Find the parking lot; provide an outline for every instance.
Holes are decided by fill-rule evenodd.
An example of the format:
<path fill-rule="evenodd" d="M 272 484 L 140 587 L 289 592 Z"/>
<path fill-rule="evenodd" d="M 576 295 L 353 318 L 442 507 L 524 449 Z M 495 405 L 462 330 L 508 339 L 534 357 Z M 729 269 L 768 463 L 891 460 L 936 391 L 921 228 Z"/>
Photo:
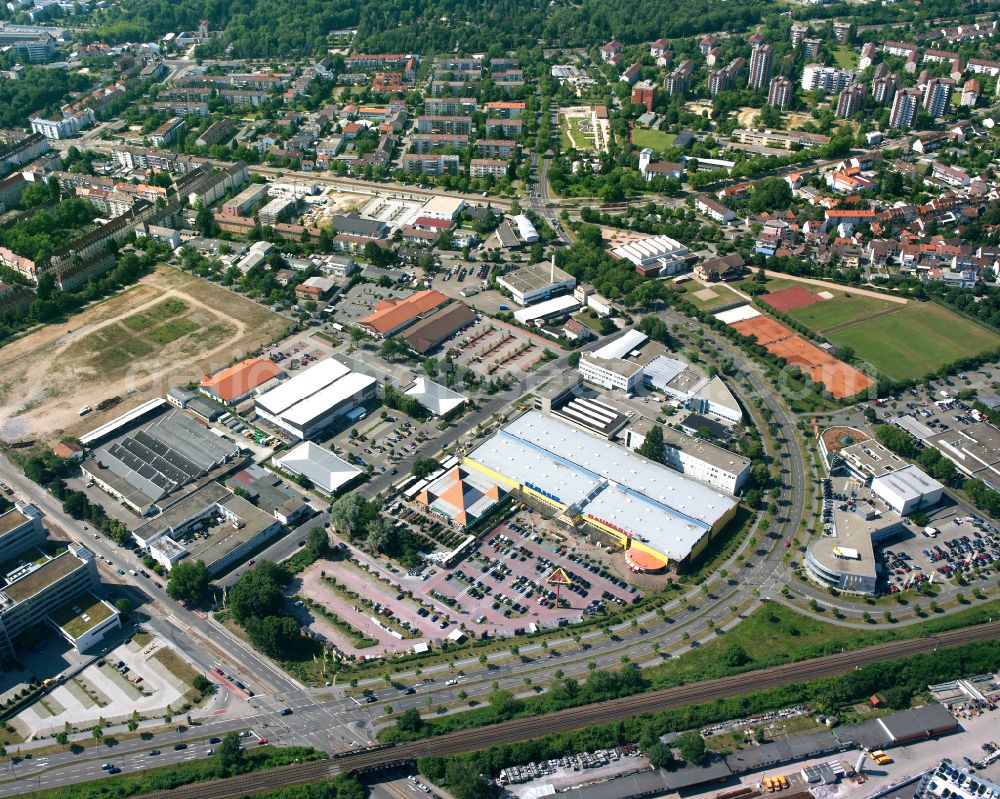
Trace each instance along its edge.
<path fill-rule="evenodd" d="M 370 465 L 378 472 L 392 471 L 398 461 L 413 454 L 428 439 L 431 422 L 420 423 L 410 420 L 396 412 L 390 412 L 387 419 L 381 419 L 381 413 L 375 414 L 339 433 L 326 443 L 339 453 L 353 455 L 362 466 Z M 357 436 L 351 436 L 354 430 L 358 431 Z"/>
<path fill-rule="evenodd" d="M 520 515 L 495 528 L 450 571 L 440 571 L 428 580 L 426 594 L 463 618 L 463 625 L 477 635 L 498 635 L 504 630 L 523 628 L 530 624 L 550 624 L 565 618 L 574 619 L 599 612 L 612 603 L 627 605 L 641 596 L 635 588 L 597 564 L 569 551 L 570 547 L 541 536 L 539 528 Z M 547 584 L 546 580 L 556 568 L 563 568 L 573 583 L 560 588 L 560 603 L 556 608 L 556 586 Z"/>
<path fill-rule="evenodd" d="M 172 673 L 168 665 L 173 659 L 156 654 L 167 645 L 157 638 L 142 645 L 134 640 L 109 652 L 106 657 L 55 688 L 42 699 L 18 715 L 12 722 L 27 736 L 54 734 L 64 729 L 66 724 L 84 729 L 96 723 L 100 717 L 110 721 L 125 721 L 136 711 L 144 716 L 156 716 L 179 702 L 190 687 L 182 678 Z"/>
<path fill-rule="evenodd" d="M 541 359 L 546 348 L 555 351 L 553 343 L 543 338 L 502 322 L 484 317 L 443 346 L 444 350 L 453 360 L 457 367 L 470 369 L 487 378 L 507 372 L 516 376 L 528 371 Z"/>
<path fill-rule="evenodd" d="M 358 644 L 357 638 L 308 606 L 296 605 L 295 612 L 319 637 L 346 657 L 366 657 L 409 650 L 417 643 L 438 643 L 459 628 L 467 635 L 484 638 L 511 635 L 540 626 L 553 626 L 563 619 L 579 619 L 600 613 L 613 604 L 625 606 L 641 598 L 641 592 L 607 569 L 599 559 L 568 543 L 558 540 L 547 532 L 544 518 L 525 510 L 485 534 L 453 568 L 424 564 L 405 573 L 344 543 L 347 560 L 320 562 L 302 575 L 297 591 L 376 643 Z M 392 515 L 426 539 L 429 550 L 449 551 L 462 541 L 464 533 L 416 508 L 399 503 L 391 509 Z M 560 588 L 557 608 L 555 586 L 545 582 L 557 567 L 564 570 L 572 582 Z"/>
<path fill-rule="evenodd" d="M 335 307 L 334 315 L 337 322 L 343 325 L 354 325 L 358 320 L 371 314 L 375 309 L 376 302 L 386 299 L 402 300 L 413 292 L 406 290 L 380 286 L 369 283 L 359 283 L 340 295 Z"/>
<path fill-rule="evenodd" d="M 955 504 L 947 504 L 931 514 L 929 528 L 937 531 L 934 537 L 929 537 L 922 527 L 908 523 L 907 533 L 882 547 L 879 556 L 885 579 L 884 590 L 892 594 L 918 589 L 927 582 L 939 587 L 946 596 L 961 590 L 949 581 L 960 574 L 971 588 L 995 583 L 997 579 L 993 562 L 1000 559 L 1000 536 L 990 524 L 978 516 L 965 516 L 963 511 Z"/>

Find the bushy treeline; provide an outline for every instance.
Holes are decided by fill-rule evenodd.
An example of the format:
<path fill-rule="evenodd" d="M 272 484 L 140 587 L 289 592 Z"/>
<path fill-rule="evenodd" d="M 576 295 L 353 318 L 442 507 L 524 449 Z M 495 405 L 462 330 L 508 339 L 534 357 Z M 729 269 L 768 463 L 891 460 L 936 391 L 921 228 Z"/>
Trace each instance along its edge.
<path fill-rule="evenodd" d="M 505 767 L 635 742 L 651 742 L 665 733 L 701 728 L 714 723 L 805 703 L 822 712 L 832 712 L 877 693 L 892 707 L 902 708 L 924 691 L 927 685 L 973 674 L 994 671 L 1000 661 L 1000 642 L 989 640 L 951 649 L 941 650 L 889 662 L 872 664 L 840 676 L 787 685 L 746 695 L 654 713 L 646 713 L 616 722 L 448 757 L 426 757 L 417 761 L 421 772 L 436 780 L 444 780 L 447 774 L 462 772 L 474 774 L 494 775 Z M 458 791 L 458 799 L 471 799 Z"/>

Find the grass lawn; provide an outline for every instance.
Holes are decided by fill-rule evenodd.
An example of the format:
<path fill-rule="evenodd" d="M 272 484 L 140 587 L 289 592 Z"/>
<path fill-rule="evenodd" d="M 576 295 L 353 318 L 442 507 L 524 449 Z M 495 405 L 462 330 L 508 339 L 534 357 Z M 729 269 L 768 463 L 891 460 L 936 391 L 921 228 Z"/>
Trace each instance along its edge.
<path fill-rule="evenodd" d="M 672 145 L 677 134 L 667 133 L 659 130 L 640 128 L 634 128 L 632 132 L 632 140 L 634 145 L 639 148 L 650 148 L 661 153 Z"/>
<path fill-rule="evenodd" d="M 928 372 L 964 357 L 1000 347 L 1000 335 L 933 303 L 911 303 L 898 311 L 869 321 L 863 321 L 834 331 L 827 336 L 836 344 L 853 348 L 856 354 L 895 380 L 920 378 Z"/>
<path fill-rule="evenodd" d="M 560 147 L 563 152 L 573 148 L 574 146 L 568 132 L 568 121 L 564 115 L 559 115 L 559 127 Z"/>
<path fill-rule="evenodd" d="M 788 312 L 791 317 L 816 331 L 821 333 L 830 328 L 847 323 L 861 321 L 881 312 L 902 310 L 905 306 L 889 300 L 853 294 L 848 290 L 832 290 L 835 297 L 806 306 Z M 808 287 L 812 290 L 820 291 L 820 287 Z"/>
<path fill-rule="evenodd" d="M 580 150 L 594 148 L 593 136 L 586 133 L 580 128 L 580 123 L 590 121 L 585 117 L 569 117 L 565 115 L 560 115 L 559 122 L 560 143 L 563 150 L 573 148 Z"/>
<path fill-rule="evenodd" d="M 572 140 L 576 143 L 577 149 L 593 149 L 593 137 L 581 128 L 581 123 L 585 121 L 584 118 L 576 117 L 568 120 Z"/>
<path fill-rule="evenodd" d="M 170 343 L 196 330 L 200 327 L 197 323 L 187 319 L 176 319 L 165 322 L 152 330 L 146 335 L 149 339 L 161 345 Z"/>
<path fill-rule="evenodd" d="M 859 57 L 853 48 L 847 45 L 841 45 L 834 50 L 833 55 L 837 66 L 843 69 L 848 69 L 853 70 L 857 68 Z"/>
<path fill-rule="evenodd" d="M 174 650 L 167 646 L 161 646 L 158 650 L 153 653 L 151 657 L 161 663 L 169 672 L 189 686 L 193 685 L 193 681 L 200 675 L 191 666 L 188 662 L 181 658 Z"/>
<path fill-rule="evenodd" d="M 591 330 L 600 335 L 600 316 L 599 318 L 595 312 L 587 310 L 576 314 L 573 318 L 580 322 Z"/>
<path fill-rule="evenodd" d="M 153 346 L 130 332 L 123 325 L 110 325 L 86 337 L 81 343 L 90 351 L 91 355 L 87 360 L 89 366 L 100 371 L 107 371 L 127 365 L 134 360 L 150 354 L 154 350 Z"/>
<path fill-rule="evenodd" d="M 886 630 L 859 630 L 831 624 L 805 616 L 783 605 L 771 603 L 758 608 L 737 626 L 710 642 L 644 671 L 653 688 L 667 687 L 687 682 L 702 680 L 732 672 L 731 655 L 737 646 L 751 658 L 743 667 L 757 669 L 780 663 L 805 659 L 891 640 L 911 637 L 982 622 L 995 614 L 998 604 L 995 600 L 978 604 L 950 616 L 930 619 L 918 625 Z"/>
<path fill-rule="evenodd" d="M 683 295 L 684 299 L 690 302 L 702 311 L 711 311 L 720 307 L 743 301 L 742 297 L 724 285 L 714 285 L 709 289 L 698 284 L 688 284 Z M 696 295 L 702 291 L 710 291 L 715 294 L 715 298 L 701 299 Z"/>
<path fill-rule="evenodd" d="M 137 332 L 141 332 L 150 328 L 161 322 L 179 315 L 188 310 L 187 305 L 183 302 L 175 298 L 170 298 L 134 315 L 125 318 L 121 321 L 130 329 Z"/>

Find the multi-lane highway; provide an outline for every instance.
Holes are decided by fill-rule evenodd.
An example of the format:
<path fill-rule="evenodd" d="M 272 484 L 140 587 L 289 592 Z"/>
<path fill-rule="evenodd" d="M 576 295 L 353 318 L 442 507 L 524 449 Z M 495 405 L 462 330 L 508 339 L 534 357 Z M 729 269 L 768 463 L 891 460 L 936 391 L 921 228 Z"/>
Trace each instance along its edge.
<path fill-rule="evenodd" d="M 607 701 L 533 717 L 517 719 L 477 729 L 474 735 L 461 731 L 399 745 L 339 754 L 324 762 L 293 765 L 230 779 L 190 785 L 170 791 L 147 794 L 150 799 L 226 799 L 280 787 L 314 781 L 346 771 L 364 771 L 386 767 L 428 756 L 443 756 L 526 740 L 549 734 L 627 719 L 643 713 L 653 713 L 814 679 L 847 673 L 868 664 L 978 641 L 1000 639 L 1000 621 L 924 637 L 873 646 L 862 650 L 836 654 L 762 670 Z"/>

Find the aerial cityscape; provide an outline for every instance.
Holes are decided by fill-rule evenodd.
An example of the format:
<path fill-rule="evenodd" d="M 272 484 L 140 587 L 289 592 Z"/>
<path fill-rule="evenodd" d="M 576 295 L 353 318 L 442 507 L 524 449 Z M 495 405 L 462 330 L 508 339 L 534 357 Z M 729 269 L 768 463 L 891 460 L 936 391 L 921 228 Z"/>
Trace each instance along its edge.
<path fill-rule="evenodd" d="M 765 799 L 1000 799 L 1000 5 L 992 0 L 695 0 L 319 1 L 9 0 L 0 20 L 0 799 L 541 799 Z"/>

